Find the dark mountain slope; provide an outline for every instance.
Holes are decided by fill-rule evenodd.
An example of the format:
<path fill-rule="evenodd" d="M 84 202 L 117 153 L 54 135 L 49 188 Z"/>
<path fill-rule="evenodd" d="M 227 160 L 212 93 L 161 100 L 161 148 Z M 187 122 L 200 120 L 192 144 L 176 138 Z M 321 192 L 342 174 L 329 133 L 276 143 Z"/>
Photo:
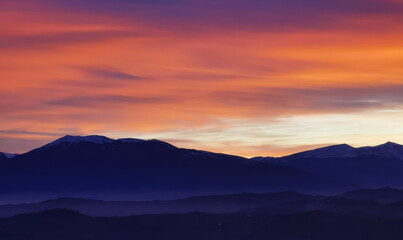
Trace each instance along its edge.
<path fill-rule="evenodd" d="M 311 211 L 321 211 L 338 214 L 371 217 L 375 216 L 388 218 L 391 217 L 397 217 L 399 218 L 403 216 L 401 213 L 397 214 L 391 214 L 387 207 L 379 203 L 374 201 L 356 200 L 347 199 L 336 197 L 323 197 L 319 198 L 313 199 L 312 200 L 289 202 L 285 202 L 282 204 L 249 209 L 245 209 L 241 211 L 243 213 L 268 214 L 272 215 L 277 214 L 294 214 L 306 212 Z"/>
<path fill-rule="evenodd" d="M 62 240 L 78 239 L 97 240 L 111 239 L 174 240 L 194 239 L 199 240 L 224 240 L 228 239 L 239 240 L 261 240 L 265 239 L 280 240 L 321 240 L 325 239 L 334 240 L 377 240 L 381 239 L 398 240 L 403 239 L 403 220 L 392 220 L 377 218 L 359 218 L 352 216 L 335 214 L 324 212 L 310 212 L 288 215 L 268 215 L 264 214 L 246 215 L 239 214 L 223 215 L 215 215 L 199 213 L 160 215 L 148 215 L 118 218 L 94 218 L 85 216 L 78 213 L 65 210 L 55 210 L 33 214 L 29 214 L 0 219 L 0 238 L 4 240 L 18 240 L 22 239 L 39 240 L 55 239 Z"/>

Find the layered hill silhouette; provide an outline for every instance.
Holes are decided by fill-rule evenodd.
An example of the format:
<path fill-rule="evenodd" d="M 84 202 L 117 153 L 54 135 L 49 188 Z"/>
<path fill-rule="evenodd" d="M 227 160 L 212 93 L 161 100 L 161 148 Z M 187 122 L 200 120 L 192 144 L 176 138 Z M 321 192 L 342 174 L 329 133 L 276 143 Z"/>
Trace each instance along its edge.
<path fill-rule="evenodd" d="M 0 238 L 6 240 L 22 240 L 57 239 L 61 240 L 90 239 L 98 240 L 109 239 L 133 239 L 162 240 L 170 239 L 181 240 L 193 239 L 198 240 L 225 240 L 229 239 L 240 240 L 262 240 L 266 239 L 285 240 L 305 239 L 314 240 L 321 240 L 325 239 L 334 240 L 355 240 L 359 239 L 372 240 L 386 239 L 391 240 L 399 240 L 403 238 L 403 219 L 390 219 L 375 217 L 363 217 L 351 215 L 338 214 L 322 211 L 312 211 L 294 214 L 274 215 L 262 213 L 256 214 L 216 214 L 198 213 L 149 215 L 107 218 L 101 217 L 90 217 L 71 210 L 51 210 L 38 213 L 20 215 L 9 218 L 0 218 Z"/>
<path fill-rule="evenodd" d="M 216 195 L 193 197 L 175 200 L 133 201 L 106 201 L 75 198 L 61 198 L 35 203 L 0 205 L 0 217 L 8 217 L 19 214 L 26 213 L 32 213 L 45 210 L 58 209 L 71 209 L 90 216 L 124 216 L 146 214 L 183 213 L 193 212 L 222 213 L 233 213 L 245 209 L 274 206 L 303 201 L 312 201 L 321 197 L 291 192 L 280 192 L 276 193 L 256 194 L 249 193 L 225 195 Z"/>
<path fill-rule="evenodd" d="M 395 240 L 403 238 L 403 202 L 400 194 L 401 190 L 386 188 L 380 189 L 362 189 L 345 193 L 334 197 L 305 195 L 294 192 L 285 192 L 262 194 L 242 194 L 207 196 L 165 201 L 133 202 L 112 202 L 82 199 L 67 198 L 51 200 L 33 204 L 8 205 L 0 206 L 0 239 L 9 240 L 32 240 L 55 239 L 65 240 L 86 239 L 146 239 L 150 240 L 169 239 L 186 239 L 215 240 L 236 239 L 242 240 L 259 239 L 293 240 L 297 239 L 318 240 L 323 239 L 372 240 L 382 239 Z M 389 197 L 399 201 L 391 203 L 383 203 L 370 200 L 382 193 L 389 193 Z M 129 215 L 137 211 L 138 215 L 125 216 L 123 210 Z M 348 199 L 348 197 L 354 198 L 358 197 L 363 200 Z M 27 213 L 15 215 L 23 212 Z"/>
<path fill-rule="evenodd" d="M 360 189 L 347 192 L 341 195 L 340 196 L 340 197 L 348 199 L 359 200 L 365 200 L 374 201 L 386 204 L 391 203 L 400 202 L 398 201 L 403 201 L 403 190 L 396 189 L 387 187 L 383 188 L 373 189 Z"/>
<path fill-rule="evenodd" d="M 68 209 L 77 211 L 90 216 L 112 217 L 136 215 L 151 214 L 172 214 L 196 212 L 202 212 L 214 214 L 227 214 L 232 213 L 255 214 L 295 214 L 310 211 L 323 211 L 340 214 L 352 214 L 358 216 L 375 216 L 389 218 L 403 218 L 403 197 L 400 190 L 389 188 L 382 188 L 378 189 L 361 189 L 334 196 L 310 195 L 293 192 L 283 192 L 259 194 L 246 193 L 240 194 L 203 196 L 172 200 L 134 201 L 107 201 L 76 198 L 60 198 L 34 203 L 0 205 L 0 217 L 10 217 L 19 214 L 40 212 L 40 211 L 56 209 Z"/>

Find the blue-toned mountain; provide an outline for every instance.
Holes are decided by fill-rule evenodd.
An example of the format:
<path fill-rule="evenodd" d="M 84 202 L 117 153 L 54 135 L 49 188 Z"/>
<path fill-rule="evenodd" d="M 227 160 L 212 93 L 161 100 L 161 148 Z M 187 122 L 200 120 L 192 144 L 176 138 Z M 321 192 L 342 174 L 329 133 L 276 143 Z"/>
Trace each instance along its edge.
<path fill-rule="evenodd" d="M 392 142 L 373 147 L 367 147 L 355 148 L 345 144 L 326 147 L 299 153 L 279 158 L 265 157 L 252 158 L 258 161 L 276 165 L 294 167 L 302 170 L 335 178 L 342 179 L 352 185 L 359 187 L 383 187 L 387 186 L 400 188 L 403 187 L 403 146 Z"/>

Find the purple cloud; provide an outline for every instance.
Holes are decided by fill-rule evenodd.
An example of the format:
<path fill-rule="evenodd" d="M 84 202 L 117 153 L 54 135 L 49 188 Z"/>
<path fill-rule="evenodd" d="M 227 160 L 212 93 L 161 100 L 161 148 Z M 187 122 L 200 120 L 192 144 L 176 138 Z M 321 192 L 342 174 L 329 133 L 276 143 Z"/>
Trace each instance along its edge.
<path fill-rule="evenodd" d="M 213 93 L 213 97 L 217 103 L 227 105 L 236 106 L 240 108 L 253 109 L 257 111 L 268 112 L 281 110 L 287 112 L 291 112 L 296 109 L 323 112 L 344 112 L 359 111 L 372 108 L 381 109 L 387 107 L 394 107 L 403 105 L 403 85 L 390 85 L 388 86 L 367 86 L 352 88 L 335 87 L 311 88 L 277 88 L 251 89 L 243 91 L 225 91 Z"/>
<path fill-rule="evenodd" d="M 285 0 L 281 1 L 277 0 L 174 0 L 167 1 L 157 0 L 148 1 L 140 0 L 101 0 L 73 1 L 58 0 L 45 2 L 49 5 L 61 9 L 68 9 L 76 11 L 90 12 L 116 16 L 127 21 L 143 22 L 170 29 L 184 29 L 191 30 L 222 27 L 237 29 L 242 29 L 272 31 L 282 31 L 294 28 L 333 28 L 352 29 L 357 24 L 362 28 L 362 23 L 354 23 L 350 19 L 356 17 L 380 16 L 387 14 L 396 21 L 402 21 L 403 3 L 395 1 L 361 0 L 331 0 L 327 1 L 315 0 Z"/>

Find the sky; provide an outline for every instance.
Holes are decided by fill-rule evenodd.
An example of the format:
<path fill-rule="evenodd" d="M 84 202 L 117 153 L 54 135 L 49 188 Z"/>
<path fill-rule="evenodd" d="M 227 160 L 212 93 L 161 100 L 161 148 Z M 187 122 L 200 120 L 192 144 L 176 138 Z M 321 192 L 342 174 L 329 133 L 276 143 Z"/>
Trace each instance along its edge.
<path fill-rule="evenodd" d="M 66 135 L 105 135 L 112 138 L 127 138 L 161 139 L 180 147 L 200 149 L 246 156 L 279 156 L 327 145 L 345 143 L 355 146 L 377 145 L 388 141 L 403 142 L 403 0 L 142 0 L 0 0 L 0 151 L 22 153 Z"/>

